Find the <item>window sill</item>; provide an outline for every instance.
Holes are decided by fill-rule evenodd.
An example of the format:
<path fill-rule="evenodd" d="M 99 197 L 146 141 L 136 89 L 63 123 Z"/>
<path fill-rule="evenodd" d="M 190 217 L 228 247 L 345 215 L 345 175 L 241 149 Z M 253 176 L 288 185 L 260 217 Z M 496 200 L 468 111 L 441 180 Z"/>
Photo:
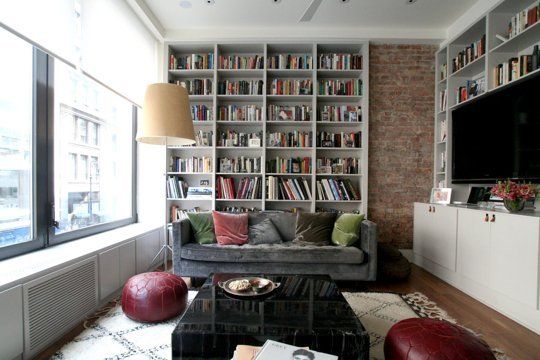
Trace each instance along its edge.
<path fill-rule="evenodd" d="M 78 261 L 129 241 L 148 233 L 163 228 L 162 226 L 154 224 L 148 224 L 136 223 L 112 230 L 54 246 L 4 260 L 0 262 L 0 291 L 1 291 L 34 278 L 41 276 Z"/>

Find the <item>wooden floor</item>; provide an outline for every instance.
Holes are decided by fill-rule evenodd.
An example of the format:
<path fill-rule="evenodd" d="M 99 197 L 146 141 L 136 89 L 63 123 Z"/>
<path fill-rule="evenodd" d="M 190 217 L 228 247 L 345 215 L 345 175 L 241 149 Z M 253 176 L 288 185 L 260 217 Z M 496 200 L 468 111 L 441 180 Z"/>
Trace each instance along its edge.
<path fill-rule="evenodd" d="M 355 284 L 347 283 L 339 285 L 351 290 L 364 290 L 386 292 L 404 293 L 421 292 L 435 302 L 460 324 L 482 335 L 483 339 L 492 347 L 504 351 L 510 359 L 521 360 L 540 359 L 540 336 L 484 305 L 420 268 L 413 265 L 412 273 L 407 281 L 398 283 L 365 283 Z M 48 359 L 66 343 L 83 331 L 83 325 L 79 324 L 56 343 L 41 353 L 36 359 Z"/>

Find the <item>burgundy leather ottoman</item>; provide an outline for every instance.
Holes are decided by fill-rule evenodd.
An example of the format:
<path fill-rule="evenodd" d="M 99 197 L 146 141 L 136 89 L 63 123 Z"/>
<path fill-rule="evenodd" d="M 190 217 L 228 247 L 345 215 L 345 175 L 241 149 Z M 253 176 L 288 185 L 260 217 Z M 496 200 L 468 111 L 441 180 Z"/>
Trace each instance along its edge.
<path fill-rule="evenodd" d="M 396 323 L 389 331 L 385 340 L 384 347 L 385 358 L 393 360 L 420 360 L 458 360 L 456 359 L 494 360 L 495 358 L 488 345 L 482 340 L 472 334 L 468 331 L 458 326 L 445 321 L 423 318 L 411 318 Z"/>
<path fill-rule="evenodd" d="M 181 277 L 165 272 L 150 272 L 133 276 L 125 283 L 122 293 L 121 303 L 123 312 L 131 319 L 140 322 L 161 322 L 177 316 L 182 313 L 186 306 L 187 302 L 188 289 Z"/>

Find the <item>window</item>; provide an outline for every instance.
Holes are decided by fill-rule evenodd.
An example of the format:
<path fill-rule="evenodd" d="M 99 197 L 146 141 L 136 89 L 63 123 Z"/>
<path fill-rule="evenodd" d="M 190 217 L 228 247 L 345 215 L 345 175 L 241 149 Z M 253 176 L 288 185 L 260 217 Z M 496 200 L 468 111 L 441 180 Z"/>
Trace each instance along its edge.
<path fill-rule="evenodd" d="M 78 118 L 78 141 L 83 144 L 87 144 L 88 134 L 88 122 L 82 118 Z"/>
<path fill-rule="evenodd" d="M 79 166 L 80 171 L 78 175 L 79 180 L 82 181 L 86 181 L 88 178 L 88 156 L 86 155 L 80 155 L 80 168 Z"/>
<path fill-rule="evenodd" d="M 69 173 L 68 171 L 71 180 L 75 181 L 77 178 L 77 154 L 73 153 L 70 153 L 69 156 Z"/>

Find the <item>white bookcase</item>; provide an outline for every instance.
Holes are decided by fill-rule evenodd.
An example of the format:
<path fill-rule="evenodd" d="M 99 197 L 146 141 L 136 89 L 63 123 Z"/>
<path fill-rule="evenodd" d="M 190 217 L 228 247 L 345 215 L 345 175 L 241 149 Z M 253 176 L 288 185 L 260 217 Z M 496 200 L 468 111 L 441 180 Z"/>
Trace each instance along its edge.
<path fill-rule="evenodd" d="M 539 75 L 540 69 L 531 72 L 505 84 L 497 86 L 495 82 L 495 70 L 498 65 L 507 61 L 511 58 L 532 54 L 534 45 L 540 45 L 540 21 L 529 27 L 505 41 L 500 40 L 497 35 L 506 35 L 507 30 L 513 16 L 533 5 L 538 5 L 538 1 L 530 0 L 501 0 L 483 16 L 457 36 L 446 43 L 436 54 L 435 106 L 434 181 L 434 187 L 453 187 L 452 199 L 459 201 L 467 201 L 469 185 L 451 184 L 452 176 L 452 111 L 494 92 L 499 91 L 511 85 Z M 452 60 L 463 48 L 480 39 L 484 34 L 486 37 L 485 54 L 456 71 L 452 72 Z M 458 102 L 455 95 L 456 89 L 466 84 L 467 80 L 472 80 L 485 77 L 486 90 L 484 93 L 468 99 L 462 102 Z M 446 90 L 448 95 L 446 108 L 441 109 L 440 92 Z M 448 64 L 447 76 L 443 78 L 439 71 L 441 64 Z M 447 138 L 443 141 L 441 137 L 441 128 L 446 124 Z"/>
<path fill-rule="evenodd" d="M 170 209 L 174 204 L 185 210 L 197 207 L 203 211 L 230 206 L 268 210 L 288 210 L 296 208 L 302 211 L 314 211 L 318 209 L 334 209 L 344 211 L 359 211 L 367 215 L 368 196 L 369 72 L 369 45 L 368 41 L 342 42 L 305 42 L 226 42 L 222 43 L 208 42 L 165 42 L 164 82 L 174 82 L 178 80 L 207 78 L 213 81 L 212 95 L 190 95 L 191 105 L 203 104 L 213 108 L 213 117 L 208 121 L 195 121 L 195 130 L 213 131 L 213 147 L 169 147 L 166 153 L 167 171 L 170 171 L 170 160 L 172 156 L 189 157 L 199 155 L 212 156 L 213 168 L 211 173 L 168 173 L 180 176 L 191 186 L 199 186 L 201 180 L 208 180 L 214 189 L 214 197 L 210 200 L 167 199 L 167 216 L 170 220 Z M 268 176 L 287 178 L 302 177 L 307 180 L 312 196 L 312 200 L 274 200 L 266 199 L 265 183 Z M 216 178 L 221 175 L 234 178 L 236 184 L 244 177 L 260 177 L 263 185 L 261 199 L 252 200 L 232 199 L 217 199 Z M 361 195 L 361 201 L 341 201 L 317 200 L 316 181 L 325 177 L 350 179 L 356 189 Z M 226 129 L 249 132 L 262 131 L 261 148 L 238 147 L 234 148 L 217 146 L 217 131 Z M 329 148 L 315 147 L 316 131 L 347 132 L 361 132 L 361 148 Z M 326 105 L 345 105 L 362 106 L 362 122 L 321 122 L 317 117 L 317 108 Z M 322 79 L 362 79 L 362 96 L 338 96 L 318 95 L 318 82 Z M 261 157 L 262 172 L 256 174 L 236 173 L 221 174 L 217 171 L 219 158 L 225 156 Z M 274 174 L 266 172 L 266 161 L 277 156 L 284 158 L 297 157 L 311 157 L 311 172 L 307 174 Z M 328 53 L 362 54 L 362 70 L 327 70 L 317 69 L 317 56 Z M 317 174 L 316 158 L 323 157 L 359 158 L 359 174 L 341 175 L 332 174 L 325 175 Z M 267 134 L 273 132 L 288 132 L 293 130 L 313 132 L 313 145 L 306 148 L 289 147 L 275 148 L 267 146 Z M 214 69 L 204 70 L 169 70 L 169 55 L 185 55 L 214 53 Z M 256 105 L 262 108 L 262 118 L 260 122 L 232 121 L 217 118 L 217 107 L 228 105 Z M 311 79 L 313 86 L 313 95 L 268 95 L 268 89 L 273 79 Z M 311 121 L 277 121 L 267 118 L 268 105 L 308 105 L 312 107 Z M 218 81 L 227 80 L 263 80 L 263 95 L 221 95 L 217 93 Z M 312 56 L 313 69 L 268 69 L 268 57 L 279 54 L 303 55 L 308 54 Z M 219 69 L 219 55 L 255 55 L 264 56 L 264 68 L 251 70 L 243 69 Z"/>

